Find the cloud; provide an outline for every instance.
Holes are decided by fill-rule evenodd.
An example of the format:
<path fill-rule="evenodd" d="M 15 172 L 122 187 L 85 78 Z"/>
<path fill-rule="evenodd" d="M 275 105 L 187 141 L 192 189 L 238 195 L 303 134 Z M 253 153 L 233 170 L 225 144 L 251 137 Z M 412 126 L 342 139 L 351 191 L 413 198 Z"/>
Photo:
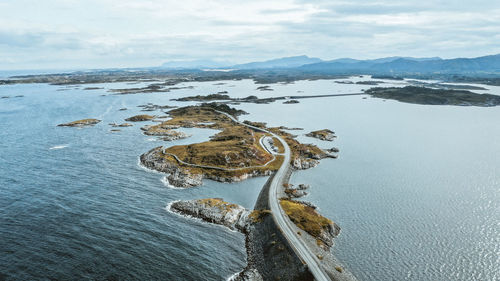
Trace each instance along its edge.
<path fill-rule="evenodd" d="M 34 0 L 19 0 L 0 3 L 0 68 L 17 67 L 42 67 L 46 65 L 101 67 L 159 65 L 166 60 L 193 59 L 221 59 L 242 62 L 292 55 L 306 54 L 327 59 L 342 57 L 372 58 L 380 56 L 404 55 L 409 56 L 440 56 L 444 57 L 473 56 L 498 52 L 500 45 L 498 27 L 500 23 L 500 2 L 479 0 L 474 2 L 437 0 L 367 1 L 356 0 L 346 1 L 322 0 L 311 1 L 299 0 L 253 1 L 231 0 L 185 0 L 181 1 L 167 0 L 54 0 L 42 3 Z"/>

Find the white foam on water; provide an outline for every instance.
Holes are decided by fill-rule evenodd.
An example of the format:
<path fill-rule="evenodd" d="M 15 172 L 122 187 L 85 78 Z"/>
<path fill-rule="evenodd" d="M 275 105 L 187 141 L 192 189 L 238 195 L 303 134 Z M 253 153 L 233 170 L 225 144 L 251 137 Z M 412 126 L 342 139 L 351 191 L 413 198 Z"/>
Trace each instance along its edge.
<path fill-rule="evenodd" d="M 68 145 L 58 145 L 56 146 L 50 147 L 49 150 L 53 150 L 62 149 L 68 147 Z"/>
<path fill-rule="evenodd" d="M 226 281 L 232 281 L 242 272 L 243 272 L 244 269 L 240 271 L 233 274 L 226 279 Z"/>
<path fill-rule="evenodd" d="M 187 188 L 177 187 L 170 184 L 167 178 L 167 176 L 163 177 L 159 180 L 167 187 L 172 189 L 176 189 L 180 190 L 185 189 Z"/>

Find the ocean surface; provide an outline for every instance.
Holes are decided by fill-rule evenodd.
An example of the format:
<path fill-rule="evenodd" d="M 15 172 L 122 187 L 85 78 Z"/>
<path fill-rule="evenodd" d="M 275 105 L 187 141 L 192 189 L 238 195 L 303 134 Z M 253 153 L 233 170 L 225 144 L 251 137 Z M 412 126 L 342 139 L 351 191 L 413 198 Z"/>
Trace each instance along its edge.
<path fill-rule="evenodd" d="M 217 131 L 204 129 L 181 129 L 194 136 L 183 140 L 166 142 L 142 134 L 140 128 L 145 122 L 112 133 L 108 124 L 141 113 L 139 105 L 150 103 L 162 105 L 183 105 L 196 104 L 175 102 L 169 99 L 227 90 L 233 97 L 357 93 L 372 86 L 339 84 L 332 80 L 300 81 L 290 84 L 272 84 L 273 91 L 259 91 L 252 80 L 236 81 L 183 83 L 194 88 L 162 93 L 127 95 L 112 95 L 106 90 L 147 85 L 122 83 L 75 86 L 54 86 L 43 84 L 0 86 L 0 96 L 11 96 L 0 101 L 0 280 L 223 280 L 245 267 L 246 259 L 243 235 L 217 226 L 182 217 L 166 211 L 165 207 L 173 200 L 218 197 L 251 208 L 267 178 L 256 178 L 231 185 L 206 180 L 203 186 L 189 189 L 173 189 L 162 183 L 164 175 L 144 169 L 138 163 L 138 157 L 151 148 L 205 141 Z M 303 142 L 314 143 L 323 148 L 339 147 L 339 159 L 325 159 L 317 168 L 293 173 L 292 182 L 311 184 L 310 195 L 304 197 L 319 207 L 320 212 L 340 225 L 342 231 L 331 251 L 361 280 L 413 280 L 417 281 L 456 280 L 500 280 L 500 108 L 413 105 L 394 101 L 352 96 L 300 100 L 300 104 L 283 104 L 279 101 L 268 105 L 244 104 L 236 106 L 250 113 L 240 120 L 264 121 L 273 126 L 303 127 L 305 131 L 292 131 Z M 335 131 L 339 137 L 333 142 L 325 142 L 303 136 L 309 131 L 325 128 Z M 94 127 L 80 129 L 60 127 L 55 125 L 84 118 L 96 118 L 104 120 Z M 387 81 L 380 86 L 405 86 L 405 81 Z M 500 87 L 487 87 L 489 93 L 500 95 Z M 104 87 L 98 90 L 82 90 L 91 86 Z M 353 81 L 370 79 L 357 77 Z"/>

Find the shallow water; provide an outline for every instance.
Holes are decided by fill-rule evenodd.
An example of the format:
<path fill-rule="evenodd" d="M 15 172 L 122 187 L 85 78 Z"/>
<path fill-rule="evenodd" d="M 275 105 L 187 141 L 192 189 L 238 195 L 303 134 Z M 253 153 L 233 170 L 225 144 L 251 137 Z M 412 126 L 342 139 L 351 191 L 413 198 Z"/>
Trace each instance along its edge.
<path fill-rule="evenodd" d="M 245 264 L 244 236 L 215 226 L 183 218 L 165 211 L 166 205 L 173 200 L 214 197 L 252 207 L 266 178 L 255 178 L 234 185 L 205 181 L 204 186 L 185 190 L 167 188 L 161 181 L 163 175 L 138 167 L 138 156 L 156 146 L 182 144 L 204 141 L 216 130 L 184 129 L 192 138 L 167 143 L 141 134 L 140 123 L 116 133 L 109 132 L 111 122 L 123 122 L 124 118 L 141 113 L 137 105 L 148 103 L 179 105 L 196 104 L 174 102 L 169 99 L 228 90 L 230 96 L 245 97 L 251 95 L 263 96 L 310 95 L 359 92 L 371 86 L 337 84 L 330 80 L 308 81 L 270 85 L 275 91 L 256 91 L 257 85 L 247 79 L 218 85 L 214 82 L 182 83 L 195 88 L 162 93 L 131 95 L 110 95 L 105 90 L 85 91 L 80 87 L 64 87 L 44 85 L 17 85 L 0 87 L 0 96 L 25 96 L 0 100 L 0 226 L 0 274 L 10 280 L 56 279 L 137 280 L 221 280 L 242 269 Z M 487 108 L 413 105 L 355 96 L 302 100 L 297 104 L 285 105 L 280 102 L 267 105 L 242 104 L 237 106 L 251 113 L 240 118 L 306 129 L 293 133 L 302 134 L 314 129 L 331 128 L 340 137 L 332 143 L 299 136 L 299 140 L 315 143 L 324 148 L 335 146 L 341 149 L 339 160 L 325 159 L 317 168 L 293 173 L 293 182 L 312 184 L 310 195 L 305 198 L 317 205 L 322 213 L 336 221 L 343 228 L 333 251 L 345 265 L 362 280 L 498 280 L 500 276 L 498 259 L 500 252 L 499 224 L 500 178 L 500 108 Z M 84 118 L 98 118 L 104 121 L 94 127 L 81 129 L 56 127 L 57 124 Z M 124 83 L 96 85 L 107 88 L 138 87 Z M 403 87 L 400 81 L 386 81 Z M 126 106 L 128 111 L 117 111 Z"/>

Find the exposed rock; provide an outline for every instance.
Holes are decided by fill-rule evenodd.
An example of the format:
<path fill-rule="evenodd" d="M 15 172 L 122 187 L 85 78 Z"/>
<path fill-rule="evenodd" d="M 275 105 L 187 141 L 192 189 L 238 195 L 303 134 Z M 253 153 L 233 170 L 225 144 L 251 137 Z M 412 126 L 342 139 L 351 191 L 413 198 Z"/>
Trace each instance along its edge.
<path fill-rule="evenodd" d="M 328 129 L 322 129 L 324 130 L 320 130 L 309 132 L 311 133 L 306 134 L 306 136 L 311 137 L 312 137 L 325 141 L 333 141 L 336 137 L 334 132 Z"/>
<path fill-rule="evenodd" d="M 339 151 L 339 149 L 335 147 L 333 147 L 329 149 L 326 149 L 327 152 L 334 153 L 338 153 Z"/>
<path fill-rule="evenodd" d="M 126 119 L 124 120 L 134 122 L 147 121 L 151 120 L 155 118 L 155 116 L 147 115 L 135 115 L 137 116 L 133 116 Z"/>
<path fill-rule="evenodd" d="M 95 119 L 81 119 L 83 120 L 72 121 L 74 122 L 65 123 L 57 125 L 58 126 L 77 127 L 83 127 L 92 126 L 101 122 L 101 120 Z"/>
<path fill-rule="evenodd" d="M 258 89 L 256 90 L 265 91 L 273 91 L 273 89 L 269 86 L 260 86 L 256 88 Z"/>
<path fill-rule="evenodd" d="M 280 126 L 279 129 L 282 130 L 303 130 L 303 128 L 296 127 L 292 127 Z"/>
<path fill-rule="evenodd" d="M 234 230 L 238 230 L 244 233 L 247 233 L 253 220 L 249 218 L 250 211 L 236 204 L 225 202 L 220 198 L 212 198 L 208 199 L 204 199 L 183 201 L 178 201 L 174 202 L 170 205 L 170 209 L 175 212 L 192 216 L 199 218 L 205 221 L 222 225 Z"/>
<path fill-rule="evenodd" d="M 284 104 L 296 104 L 301 103 L 297 100 L 288 100 L 284 102 L 282 103 Z"/>
<path fill-rule="evenodd" d="M 304 184 L 299 184 L 296 188 L 294 185 L 290 184 L 287 185 L 283 187 L 285 187 L 284 191 L 287 196 L 288 194 L 288 198 L 299 198 L 307 195 L 308 194 L 305 190 L 309 188 L 311 186 Z"/>
<path fill-rule="evenodd" d="M 263 279 L 257 269 L 253 268 L 252 268 L 242 272 L 237 275 L 234 276 L 227 281 L 263 281 Z"/>
<path fill-rule="evenodd" d="M 129 127 L 133 126 L 132 124 L 128 123 L 117 124 L 115 123 L 111 123 L 108 125 L 111 125 L 113 127 Z"/>
<path fill-rule="evenodd" d="M 192 136 L 182 132 L 173 130 L 171 129 L 179 128 L 179 126 L 163 124 L 158 124 L 160 125 L 155 125 L 153 126 L 147 125 L 141 128 L 141 130 L 143 130 L 145 135 L 156 136 L 162 136 L 162 140 L 168 141 L 179 140 L 177 139 L 182 139 Z"/>
<path fill-rule="evenodd" d="M 119 111 L 123 111 L 127 110 L 127 108 L 120 108 Z"/>
<path fill-rule="evenodd" d="M 300 157 L 296 157 L 292 162 L 292 167 L 299 170 L 303 170 L 315 167 L 319 164 L 319 161 L 314 159 L 308 159 Z"/>
<path fill-rule="evenodd" d="M 297 188 L 299 190 L 305 190 L 310 188 L 310 185 L 306 184 L 299 184 Z"/>
<path fill-rule="evenodd" d="M 175 169 L 171 168 L 172 170 L 168 176 L 167 177 L 168 182 L 173 186 L 177 187 L 188 188 L 202 185 L 202 182 L 203 176 L 200 174 L 189 173 L 188 171 L 181 169 Z"/>

